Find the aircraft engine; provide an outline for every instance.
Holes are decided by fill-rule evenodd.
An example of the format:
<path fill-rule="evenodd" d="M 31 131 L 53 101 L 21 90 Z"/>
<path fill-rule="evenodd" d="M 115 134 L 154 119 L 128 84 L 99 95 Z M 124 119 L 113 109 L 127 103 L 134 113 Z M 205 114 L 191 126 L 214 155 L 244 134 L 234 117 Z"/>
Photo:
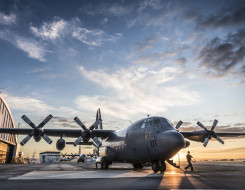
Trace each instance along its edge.
<path fill-rule="evenodd" d="M 102 143 L 101 142 L 98 138 L 94 136 L 93 131 L 94 129 L 98 127 L 98 126 L 101 122 L 101 119 L 100 118 L 96 118 L 96 120 L 93 125 L 89 128 L 86 128 L 86 127 L 78 117 L 75 117 L 74 120 L 83 130 L 81 130 L 81 134 L 73 143 L 74 146 L 77 146 L 81 141 L 82 143 L 82 141 L 86 143 L 87 142 L 92 138 L 93 142 L 93 143 L 96 147 L 100 147 Z"/>
<path fill-rule="evenodd" d="M 57 140 L 56 145 L 57 150 L 61 151 L 62 150 L 64 149 L 65 145 L 65 140 L 61 138 Z"/>
<path fill-rule="evenodd" d="M 42 138 L 49 144 L 53 143 L 52 142 L 52 140 L 45 134 L 43 129 L 42 129 L 45 124 L 48 123 L 53 116 L 51 114 L 49 115 L 37 126 L 26 116 L 24 115 L 21 117 L 32 129 L 31 133 L 23 139 L 20 143 L 22 146 L 24 145 L 33 137 L 36 142 L 39 142 L 41 139 Z"/>

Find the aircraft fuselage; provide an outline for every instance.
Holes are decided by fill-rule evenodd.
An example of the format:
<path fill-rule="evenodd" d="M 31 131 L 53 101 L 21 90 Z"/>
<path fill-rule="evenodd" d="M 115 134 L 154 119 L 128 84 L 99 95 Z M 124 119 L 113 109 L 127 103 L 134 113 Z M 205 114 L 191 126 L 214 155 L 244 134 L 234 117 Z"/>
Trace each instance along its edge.
<path fill-rule="evenodd" d="M 99 157 L 105 157 L 107 161 L 116 162 L 141 163 L 145 163 L 155 161 L 164 161 L 169 159 L 175 155 L 178 151 L 186 146 L 186 142 L 182 134 L 178 132 L 168 120 L 162 117 L 149 117 L 138 121 L 134 123 L 128 127 L 116 132 L 116 133 L 103 141 L 102 140 L 102 145 L 99 149 Z"/>

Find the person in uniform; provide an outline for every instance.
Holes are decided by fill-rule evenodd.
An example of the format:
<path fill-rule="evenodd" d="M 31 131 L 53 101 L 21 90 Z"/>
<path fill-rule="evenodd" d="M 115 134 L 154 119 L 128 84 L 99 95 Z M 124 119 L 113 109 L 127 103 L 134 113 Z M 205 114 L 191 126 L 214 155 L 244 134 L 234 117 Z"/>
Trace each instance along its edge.
<path fill-rule="evenodd" d="M 189 150 L 186 156 L 187 162 L 188 162 L 188 166 L 185 167 L 185 171 L 186 170 L 190 167 L 191 167 L 191 171 L 194 171 L 193 168 L 191 161 L 192 157 L 193 158 L 190 154 L 190 152 Z"/>

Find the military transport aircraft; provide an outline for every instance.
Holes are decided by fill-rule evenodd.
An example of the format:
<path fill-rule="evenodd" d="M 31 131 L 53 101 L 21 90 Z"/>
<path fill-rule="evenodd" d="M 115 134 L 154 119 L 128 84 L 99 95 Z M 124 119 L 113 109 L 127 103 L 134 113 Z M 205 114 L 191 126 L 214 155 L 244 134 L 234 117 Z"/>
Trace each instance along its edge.
<path fill-rule="evenodd" d="M 57 140 L 56 146 L 58 150 L 63 150 L 66 144 L 63 137 L 70 137 L 77 138 L 73 143 L 74 147 L 81 144 L 89 144 L 91 138 L 99 157 L 101 157 L 101 168 L 107 169 L 109 165 L 113 162 L 131 163 L 135 169 L 139 168 L 143 168 L 144 165 L 151 163 L 153 172 L 157 172 L 159 171 L 164 172 L 166 168 L 165 160 L 172 164 L 169 160 L 183 148 L 189 147 L 190 143 L 187 139 L 194 141 L 202 142 L 205 148 L 212 137 L 219 141 L 220 143 L 224 144 L 224 141 L 220 137 L 245 135 L 245 133 L 215 133 L 214 129 L 219 121 L 215 120 L 214 121 L 210 131 L 202 123 L 198 122 L 196 123 L 204 130 L 188 132 L 181 132 L 178 130 L 183 122 L 179 121 L 175 128 L 170 121 L 163 117 L 152 116 L 136 121 L 129 126 L 118 131 L 112 130 L 104 130 L 102 126 L 102 122 L 100 108 L 96 115 L 96 120 L 90 128 L 85 127 L 85 126 L 77 116 L 73 120 L 83 129 L 43 129 L 43 127 L 52 117 L 52 115 L 47 116 L 37 127 L 27 116 L 23 115 L 22 118 L 25 122 L 31 126 L 31 128 L 1 128 L 0 133 L 19 134 L 23 135 L 28 134 L 20 143 L 23 147 L 32 137 L 38 142 L 42 137 L 49 145 L 53 141 L 47 136 L 57 136 L 61 138 Z"/>

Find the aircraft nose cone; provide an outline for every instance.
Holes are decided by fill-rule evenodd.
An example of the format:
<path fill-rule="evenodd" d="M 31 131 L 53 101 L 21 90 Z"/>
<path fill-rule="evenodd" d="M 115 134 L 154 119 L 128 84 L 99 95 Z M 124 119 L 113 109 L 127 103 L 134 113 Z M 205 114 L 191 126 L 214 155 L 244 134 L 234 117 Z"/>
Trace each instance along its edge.
<path fill-rule="evenodd" d="M 186 142 L 182 134 L 177 131 L 172 130 L 170 131 L 165 131 L 160 134 L 159 133 L 158 140 L 160 146 L 159 147 L 161 150 L 163 152 L 171 158 L 171 157 L 175 155 L 178 151 L 186 146 Z"/>
<path fill-rule="evenodd" d="M 169 143 L 176 147 L 176 148 L 180 148 L 180 149 L 184 147 L 185 147 L 185 140 L 182 134 L 177 131 L 171 131 L 167 132 L 167 135 L 169 139 Z"/>

